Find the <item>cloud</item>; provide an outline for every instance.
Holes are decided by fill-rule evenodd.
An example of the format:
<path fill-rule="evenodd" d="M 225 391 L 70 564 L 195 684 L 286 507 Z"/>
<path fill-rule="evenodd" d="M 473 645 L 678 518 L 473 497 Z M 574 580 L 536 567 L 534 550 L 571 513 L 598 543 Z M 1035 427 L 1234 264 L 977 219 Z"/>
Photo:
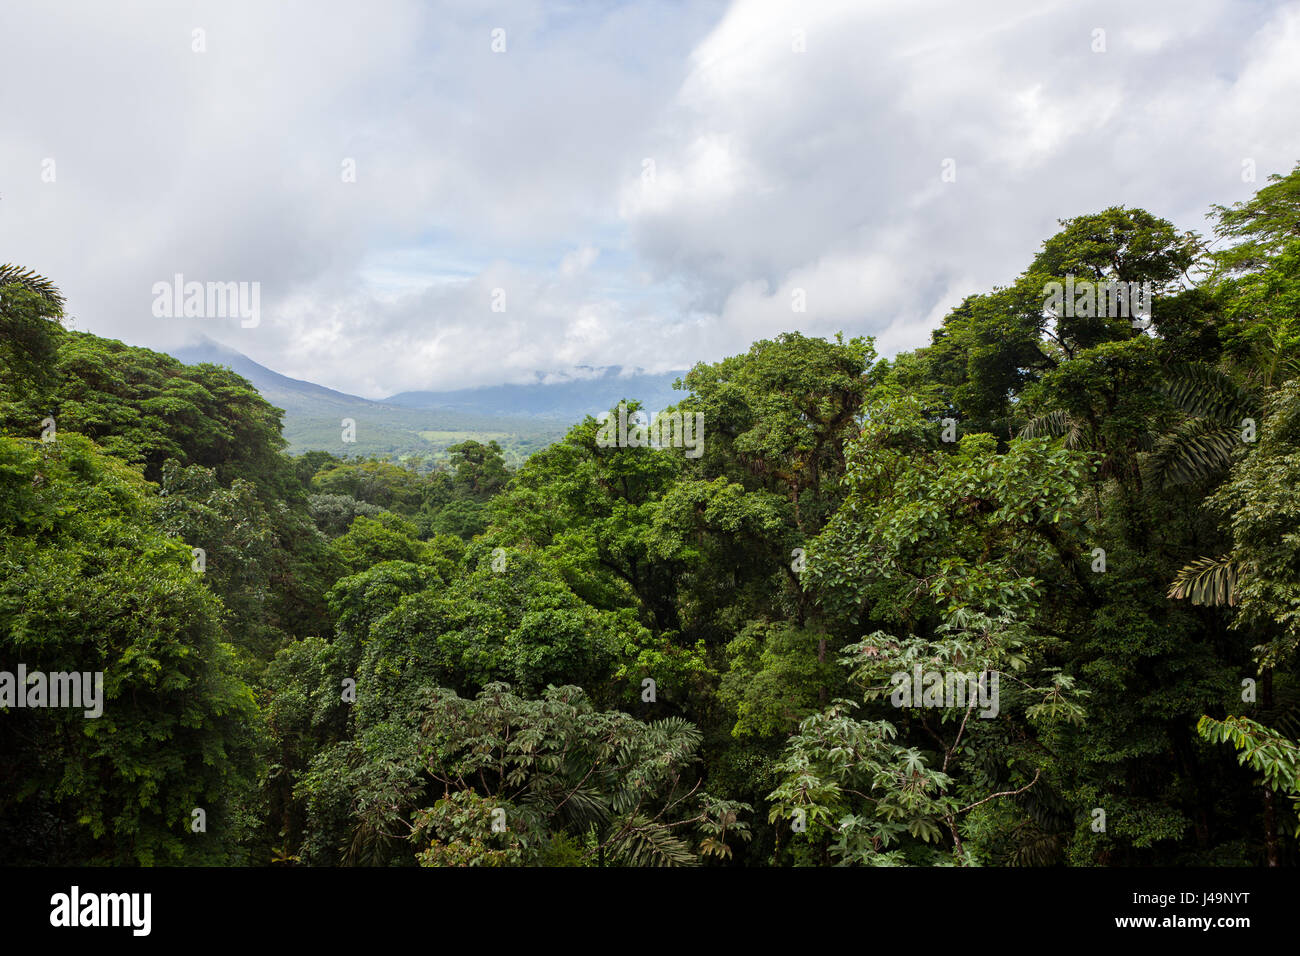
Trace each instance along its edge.
<path fill-rule="evenodd" d="M 0 57 L 0 260 L 32 265 L 61 284 L 79 328 L 159 347 L 205 333 L 284 373 L 365 395 L 512 381 L 610 363 L 662 371 L 744 350 L 753 339 L 786 330 L 877 334 L 882 353 L 916 346 L 962 296 L 1011 280 L 1063 218 L 1118 204 L 1141 205 L 1185 228 L 1202 228 L 1208 203 L 1240 200 L 1300 158 L 1300 133 L 1285 112 L 1300 95 L 1300 3 L 1222 0 L 1064 3 L 768 2 L 429 5 L 393 0 L 375 8 L 346 3 L 44 4 L 23 0 L 7 5 Z M 151 286 L 178 273 L 195 280 L 261 282 L 262 322 L 153 318 Z M 504 30 L 505 52 L 492 52 L 492 30 Z M 1256 165 L 1257 182 L 1241 181 L 1247 159 Z M 42 181 L 43 160 L 54 160 L 55 181 Z"/>
<path fill-rule="evenodd" d="M 1255 4 L 1250 18 L 1234 5 L 1219 2 L 1047 4 L 1027 12 L 1023 3 L 828 3 L 805 6 L 750 0 L 736 4 L 696 49 L 655 148 L 657 177 L 649 184 L 628 179 L 621 209 L 638 249 L 659 276 L 685 283 L 700 308 L 718 313 L 734 344 L 787 327 L 822 333 L 834 327 L 877 333 L 883 351 L 923 344 L 945 311 L 966 295 L 1012 279 L 1062 219 L 1118 204 L 1143 205 L 1187 228 L 1200 228 L 1209 202 L 1237 200 L 1258 186 L 1240 182 L 1241 158 L 1253 155 L 1262 170 L 1288 170 L 1300 156 L 1300 132 L 1284 124 L 1277 106 L 1300 94 L 1300 58 L 1294 57 L 1297 5 Z M 795 311 L 790 300 L 796 288 L 805 292 L 806 312 Z"/>
<path fill-rule="evenodd" d="M 587 271 L 599 256 L 599 250 L 591 246 L 584 246 L 565 255 L 560 264 L 560 274 L 567 279 Z"/>

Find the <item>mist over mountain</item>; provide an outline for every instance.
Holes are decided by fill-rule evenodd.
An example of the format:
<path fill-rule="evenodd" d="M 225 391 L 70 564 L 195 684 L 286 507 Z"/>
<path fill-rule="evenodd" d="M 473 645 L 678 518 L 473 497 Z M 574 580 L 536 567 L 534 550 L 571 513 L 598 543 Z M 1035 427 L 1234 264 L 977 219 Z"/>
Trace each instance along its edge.
<path fill-rule="evenodd" d="M 619 367 L 577 370 L 589 376 L 554 382 L 540 380 L 534 384 L 513 384 L 443 391 L 406 391 L 375 401 L 281 374 L 218 342 L 205 338 L 192 345 L 172 349 L 170 355 L 187 364 L 209 363 L 225 366 L 248 379 L 267 400 L 284 411 L 284 433 L 290 454 L 320 449 L 338 454 L 442 457 L 448 446 L 468 439 L 499 441 L 511 462 L 517 462 L 561 437 L 571 425 L 627 399 L 637 399 L 654 412 L 678 401 L 687 394 L 672 387 L 685 370 L 654 375 L 637 372 L 627 374 Z M 356 422 L 356 442 L 343 443 L 341 422 L 346 418 Z"/>
<path fill-rule="evenodd" d="M 398 393 L 383 400 L 385 404 L 407 408 L 455 410 L 468 413 L 525 416 L 571 423 L 609 408 L 622 399 L 638 399 L 649 410 L 658 411 L 681 400 L 686 393 L 673 388 L 674 381 L 685 375 L 685 369 L 661 374 L 628 373 L 618 365 L 596 369 L 582 369 L 594 373 L 589 377 L 568 379 L 564 381 L 498 385 L 448 391 L 410 391 Z"/>

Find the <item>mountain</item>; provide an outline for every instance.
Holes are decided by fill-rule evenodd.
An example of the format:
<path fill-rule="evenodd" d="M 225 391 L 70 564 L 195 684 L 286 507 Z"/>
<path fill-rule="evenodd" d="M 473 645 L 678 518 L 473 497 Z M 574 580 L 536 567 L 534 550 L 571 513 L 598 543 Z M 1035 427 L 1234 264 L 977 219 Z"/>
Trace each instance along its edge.
<path fill-rule="evenodd" d="M 624 374 L 620 368 L 584 369 L 591 377 L 550 384 L 505 385 L 445 391 L 403 392 L 377 402 L 277 373 L 238 352 L 205 338 L 197 344 L 170 350 L 171 355 L 186 364 L 209 363 L 226 366 L 247 379 L 268 402 L 284 410 L 283 432 L 292 454 L 319 449 L 340 455 L 417 456 L 433 459 L 444 458 L 448 446 L 465 440 L 498 441 L 512 465 L 560 438 L 571 426 L 587 415 L 612 407 L 625 398 L 637 398 L 654 411 L 680 400 L 684 393 L 674 391 L 671 384 L 685 372 L 671 372 L 660 375 Z M 355 421 L 355 442 L 342 442 L 344 418 Z"/>
<path fill-rule="evenodd" d="M 238 352 L 209 339 L 203 339 L 198 344 L 174 349 L 169 354 L 186 364 L 208 363 L 225 366 L 249 380 L 264 398 L 287 412 L 324 414 L 334 408 L 354 409 L 365 406 L 379 407 L 383 404 L 348 394 L 309 382 L 288 377 L 267 368 Z"/>
<path fill-rule="evenodd" d="M 681 400 L 685 393 L 673 389 L 673 382 L 686 374 L 684 370 L 655 375 L 636 372 L 628 373 L 619 366 L 595 369 L 586 368 L 579 370 L 590 375 L 560 382 L 490 386 L 450 391 L 415 391 L 398 393 L 382 400 L 384 404 L 415 409 L 441 409 L 480 414 L 533 417 L 571 424 L 610 408 L 623 399 L 639 399 L 649 410 L 658 411 Z"/>

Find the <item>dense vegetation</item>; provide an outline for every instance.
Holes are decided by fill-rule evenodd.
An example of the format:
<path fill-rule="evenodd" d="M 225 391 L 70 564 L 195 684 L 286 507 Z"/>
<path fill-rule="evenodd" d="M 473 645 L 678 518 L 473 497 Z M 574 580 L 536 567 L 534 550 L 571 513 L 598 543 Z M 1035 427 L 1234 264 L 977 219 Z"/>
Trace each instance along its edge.
<path fill-rule="evenodd" d="M 1294 865 L 1300 784 L 1300 166 L 1241 205 L 1213 208 L 1215 244 L 1138 209 L 1114 208 L 1066 221 L 1014 282 L 962 301 L 923 348 L 882 361 L 870 340 L 783 335 L 685 375 L 679 409 L 704 418 L 704 454 L 673 447 L 608 447 L 591 417 L 514 470 L 495 443 L 463 442 L 432 472 L 381 460 L 283 454 L 279 413 L 235 374 L 64 329 L 58 288 L 33 272 L 0 267 L 0 670 L 103 670 L 104 717 L 57 709 L 0 709 L 0 857 L 10 862 L 439 865 L 890 865 Z M 891 675 L 916 669 L 998 676 L 995 715 L 967 703 L 895 707 Z M 1149 283 L 1155 298 L 1150 324 L 1083 308 L 1046 312 L 1044 288 L 1066 279 Z"/>

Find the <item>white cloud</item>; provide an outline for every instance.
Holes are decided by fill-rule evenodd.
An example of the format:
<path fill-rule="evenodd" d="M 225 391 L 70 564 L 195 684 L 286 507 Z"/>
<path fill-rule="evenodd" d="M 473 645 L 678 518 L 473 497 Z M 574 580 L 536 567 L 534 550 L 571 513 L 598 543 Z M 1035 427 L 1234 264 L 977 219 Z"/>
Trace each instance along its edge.
<path fill-rule="evenodd" d="M 587 271 L 599 256 L 599 250 L 592 246 L 584 246 L 565 255 L 560 262 L 560 273 L 563 277 L 570 278 Z"/>
<path fill-rule="evenodd" d="M 62 285 L 79 328 L 161 347 L 201 331 L 284 373 L 370 396 L 567 374 L 576 366 L 611 364 L 667 369 L 744 350 L 752 339 L 786 330 L 877 334 L 882 353 L 916 346 L 962 296 L 1012 279 L 1056 227 L 1055 220 L 1117 204 L 1141 205 L 1185 228 L 1202 228 L 1208 203 L 1237 201 L 1300 158 L 1300 133 L 1286 110 L 1300 95 L 1300 3 L 1226 0 L 1107 0 L 1027 6 L 1020 2 L 711 2 L 670 7 L 642 0 L 610 7 L 525 3 L 439 6 L 396 0 L 374 7 L 347 3 L 45 4 L 24 0 L 6 5 L 0 61 L 0 259 L 37 267 Z M 150 314 L 151 284 L 179 272 L 196 279 L 261 281 L 263 322 L 255 329 L 198 320 L 157 320 Z M 491 52 L 490 30 L 507 29 L 508 52 Z M 42 159 L 56 159 L 57 182 L 40 181 Z M 191 51 L 193 28 L 206 29 L 207 53 Z M 1245 158 L 1257 163 L 1259 182 L 1240 181 Z M 1094 29 L 1106 29 L 1106 53 L 1092 52 Z M 506 289 L 507 311 L 491 311 L 495 288 Z M 956 182 L 939 178 L 946 157 L 956 160 Z M 794 290 L 805 290 L 806 312 L 792 309 Z"/>

